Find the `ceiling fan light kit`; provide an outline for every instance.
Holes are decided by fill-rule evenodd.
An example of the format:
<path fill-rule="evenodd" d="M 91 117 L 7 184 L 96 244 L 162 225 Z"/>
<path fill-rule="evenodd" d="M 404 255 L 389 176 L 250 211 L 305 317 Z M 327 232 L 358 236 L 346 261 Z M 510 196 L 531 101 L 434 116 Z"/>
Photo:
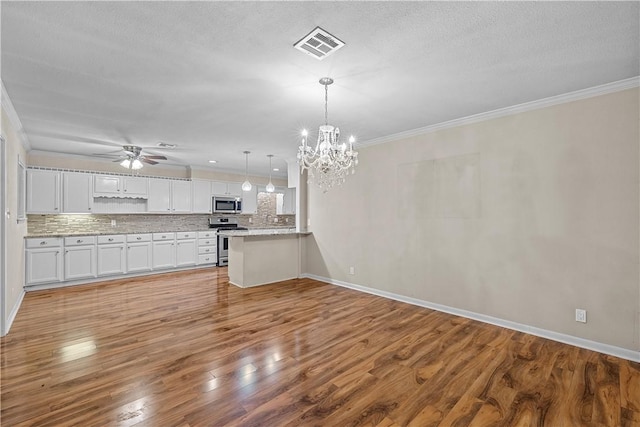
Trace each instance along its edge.
<path fill-rule="evenodd" d="M 118 159 L 113 162 L 118 162 L 123 167 L 132 170 L 138 170 L 144 167 L 144 163 L 152 165 L 158 164 L 157 160 L 167 160 L 166 156 L 156 155 L 141 155 L 142 147 L 130 145 L 124 145 L 123 150 L 126 156 L 123 160 Z"/>

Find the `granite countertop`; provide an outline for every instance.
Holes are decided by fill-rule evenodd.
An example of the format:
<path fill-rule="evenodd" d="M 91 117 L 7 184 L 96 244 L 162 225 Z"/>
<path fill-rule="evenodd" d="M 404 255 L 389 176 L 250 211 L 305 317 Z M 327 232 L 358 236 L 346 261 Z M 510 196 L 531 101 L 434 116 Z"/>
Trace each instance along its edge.
<path fill-rule="evenodd" d="M 79 236 L 90 236 L 113 235 L 141 234 L 160 233 L 169 233 L 192 232 L 209 231 L 212 229 L 208 228 L 203 228 L 183 230 L 150 230 L 128 231 L 117 230 L 109 231 L 81 232 L 77 233 L 39 233 L 27 234 L 24 238 L 59 238 Z"/>
<path fill-rule="evenodd" d="M 260 229 L 238 230 L 223 230 L 219 231 L 219 235 L 230 237 L 268 236 L 273 235 L 303 235 L 312 234 L 309 232 L 299 232 L 292 228 L 275 228 L 271 229 Z"/>
<path fill-rule="evenodd" d="M 167 233 L 211 231 L 217 230 L 206 227 L 203 228 L 180 230 L 169 230 L 165 229 L 159 230 L 150 230 L 128 231 L 118 230 L 72 233 L 34 233 L 26 235 L 25 238 L 59 238 L 79 236 L 123 235 L 130 234 Z M 220 231 L 219 234 L 226 235 L 246 235 L 263 235 L 286 234 L 311 234 L 306 232 L 296 232 L 294 228 L 257 228 L 246 230 L 230 230 Z"/>

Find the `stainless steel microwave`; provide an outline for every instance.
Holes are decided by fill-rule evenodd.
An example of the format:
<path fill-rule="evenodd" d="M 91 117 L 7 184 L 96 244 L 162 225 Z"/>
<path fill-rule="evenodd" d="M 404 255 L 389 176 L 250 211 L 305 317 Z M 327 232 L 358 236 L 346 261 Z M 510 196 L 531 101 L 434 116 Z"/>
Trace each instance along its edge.
<path fill-rule="evenodd" d="M 230 197 L 226 197 L 214 196 L 212 200 L 212 211 L 215 213 L 242 213 L 242 201 L 240 198 Z"/>

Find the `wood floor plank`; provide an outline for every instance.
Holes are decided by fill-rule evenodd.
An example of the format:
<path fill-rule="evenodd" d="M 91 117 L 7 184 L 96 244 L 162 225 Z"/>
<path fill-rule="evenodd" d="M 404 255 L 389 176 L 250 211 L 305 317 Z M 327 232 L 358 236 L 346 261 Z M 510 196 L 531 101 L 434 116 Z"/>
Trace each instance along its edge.
<path fill-rule="evenodd" d="M 640 426 L 640 364 L 474 321 L 306 279 L 298 279 L 244 290 L 228 284 L 226 267 L 197 270 L 107 281 L 88 285 L 27 293 L 9 334 L 0 340 L 0 421 L 3 426 L 209 426 L 421 426 Z"/>

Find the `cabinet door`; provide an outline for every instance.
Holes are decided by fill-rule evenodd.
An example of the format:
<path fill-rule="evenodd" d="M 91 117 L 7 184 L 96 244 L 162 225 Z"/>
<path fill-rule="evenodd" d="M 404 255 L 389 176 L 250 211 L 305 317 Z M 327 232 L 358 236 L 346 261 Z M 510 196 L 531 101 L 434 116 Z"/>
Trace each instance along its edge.
<path fill-rule="evenodd" d="M 195 265 L 197 258 L 197 245 L 195 239 L 191 239 L 187 240 L 176 240 L 176 266 L 178 267 Z"/>
<path fill-rule="evenodd" d="M 26 281 L 28 285 L 44 283 L 58 282 L 62 281 L 63 259 L 60 246 L 55 248 L 33 249 L 26 250 Z"/>
<path fill-rule="evenodd" d="M 60 213 L 60 205 L 61 173 L 56 171 L 32 170 L 27 170 L 27 190 L 26 194 L 27 198 L 26 208 L 28 213 Z"/>
<path fill-rule="evenodd" d="M 225 182 L 213 181 L 211 182 L 212 188 L 212 195 L 227 195 L 227 183 Z"/>
<path fill-rule="evenodd" d="M 150 271 L 152 263 L 152 249 L 151 242 L 145 242 L 133 243 L 127 243 L 127 272 L 135 272 Z"/>
<path fill-rule="evenodd" d="M 94 180 L 94 193 L 98 194 L 109 195 L 115 195 L 120 194 L 121 189 L 119 176 L 97 175 Z"/>
<path fill-rule="evenodd" d="M 253 214 L 257 213 L 257 186 L 253 185 L 251 190 L 247 192 L 242 191 L 242 214 Z"/>
<path fill-rule="evenodd" d="M 175 244 L 173 239 L 168 241 L 153 241 L 153 269 L 174 268 L 176 264 L 175 249 Z"/>
<path fill-rule="evenodd" d="M 63 172 L 63 187 L 62 191 L 63 197 L 63 212 L 68 213 L 91 213 L 93 205 L 93 175 L 84 173 Z"/>
<path fill-rule="evenodd" d="M 64 266 L 65 264 L 64 275 L 65 280 L 72 280 L 96 277 L 96 268 L 95 245 L 65 247 Z"/>
<path fill-rule="evenodd" d="M 128 176 L 122 178 L 122 190 L 125 195 L 129 196 L 146 197 L 148 194 L 148 178 Z"/>
<path fill-rule="evenodd" d="M 231 196 L 238 197 L 242 197 L 243 193 L 242 188 L 242 183 L 237 183 L 233 182 L 235 183 L 227 183 L 227 194 Z"/>
<path fill-rule="evenodd" d="M 126 271 L 126 267 L 125 244 L 116 244 L 112 245 L 106 244 L 101 245 L 99 244 L 97 248 L 97 275 L 100 276 L 124 274 Z"/>
<path fill-rule="evenodd" d="M 203 180 L 193 180 L 192 183 L 192 213 L 212 213 L 212 199 L 211 182 Z"/>
<path fill-rule="evenodd" d="M 285 193 L 284 198 L 284 214 L 296 214 L 296 188 L 288 188 Z"/>
<path fill-rule="evenodd" d="M 149 178 L 149 191 L 147 203 L 147 212 L 170 213 L 171 211 L 171 181 L 166 179 Z"/>
<path fill-rule="evenodd" d="M 171 213 L 191 213 L 191 181 L 171 181 L 171 190 L 172 206 Z"/>

